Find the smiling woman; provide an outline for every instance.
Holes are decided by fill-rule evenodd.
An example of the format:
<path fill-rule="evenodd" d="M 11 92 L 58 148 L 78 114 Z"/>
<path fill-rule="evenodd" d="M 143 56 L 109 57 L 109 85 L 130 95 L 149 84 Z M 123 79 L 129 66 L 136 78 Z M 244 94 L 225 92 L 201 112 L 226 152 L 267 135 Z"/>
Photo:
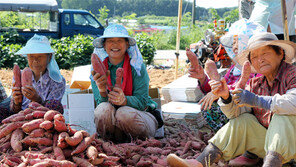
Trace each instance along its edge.
<path fill-rule="evenodd" d="M 94 52 L 103 63 L 103 66 L 109 71 L 105 74 L 93 71 L 92 70 L 91 83 L 95 99 L 98 105 L 94 112 L 97 131 L 103 138 L 119 142 L 130 140 L 130 137 L 135 138 L 145 138 L 154 137 L 157 128 L 162 125 L 162 121 L 157 118 L 158 111 L 156 110 L 157 104 L 148 97 L 149 83 L 149 77 L 140 52 L 136 44 L 135 39 L 129 36 L 127 30 L 121 25 L 114 24 L 107 27 L 104 33 L 104 35 L 94 40 L 95 51 Z M 91 62 L 95 70 L 99 61 L 97 62 Z"/>

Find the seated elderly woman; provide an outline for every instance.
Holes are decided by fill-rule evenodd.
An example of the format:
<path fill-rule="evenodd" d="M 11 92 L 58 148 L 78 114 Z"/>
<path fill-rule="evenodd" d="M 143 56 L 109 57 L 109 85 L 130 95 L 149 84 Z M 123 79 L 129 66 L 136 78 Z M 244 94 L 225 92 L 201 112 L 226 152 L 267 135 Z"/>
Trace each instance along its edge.
<path fill-rule="evenodd" d="M 95 99 L 98 105 L 94 112 L 97 131 L 102 138 L 120 142 L 129 140 L 129 137 L 138 138 L 154 137 L 154 136 L 159 124 L 155 116 L 151 114 L 158 105 L 148 97 L 149 83 L 149 77 L 140 52 L 136 44 L 135 39 L 129 36 L 127 31 L 122 25 L 112 24 L 105 29 L 104 35 L 94 40 L 95 52 L 102 61 L 108 72 L 105 74 L 96 73 L 92 70 L 91 82 Z M 116 72 L 119 67 L 123 68 L 124 73 L 123 75 L 122 88 L 115 85 L 116 81 Z M 114 85 L 110 87 L 106 85 Z"/>
<path fill-rule="evenodd" d="M 214 137 L 209 140 L 209 144 L 196 160 L 184 160 L 172 154 L 168 156 L 167 160 L 170 166 L 176 166 L 180 167 L 187 166 L 204 166 L 216 162 L 222 157 L 225 161 L 249 151 L 264 159 L 263 167 L 280 167 L 284 163 L 292 159 L 296 158 L 296 149 L 295 145 L 296 137 L 296 108 L 295 104 L 296 100 L 296 76 L 296 67 L 290 64 L 295 61 L 296 45 L 289 41 L 278 40 L 274 34 L 265 32 L 253 36 L 248 43 L 248 49 L 240 54 L 236 59 L 241 65 L 248 60 L 256 72 L 262 74 L 260 77 L 252 78 L 246 90 L 238 89 L 230 93 L 225 80 L 219 81 L 210 81 L 211 87 L 214 93 L 220 97 L 218 102 L 223 112 L 231 120 L 216 133 Z"/>
<path fill-rule="evenodd" d="M 16 53 L 17 54 L 26 56 L 28 61 L 29 67 L 32 71 L 33 75 L 32 80 L 32 85 L 28 85 L 24 87 L 16 87 L 13 81 L 12 96 L 10 106 L 11 112 L 15 113 L 28 107 L 30 102 L 37 102 L 52 110 L 56 110 L 63 113 L 63 107 L 61 103 L 61 100 L 65 91 L 65 80 L 60 73 L 59 68 L 56 61 L 54 57 L 54 52 L 51 47 L 48 39 L 44 36 L 37 35 L 35 34 L 26 44 L 23 48 Z"/>

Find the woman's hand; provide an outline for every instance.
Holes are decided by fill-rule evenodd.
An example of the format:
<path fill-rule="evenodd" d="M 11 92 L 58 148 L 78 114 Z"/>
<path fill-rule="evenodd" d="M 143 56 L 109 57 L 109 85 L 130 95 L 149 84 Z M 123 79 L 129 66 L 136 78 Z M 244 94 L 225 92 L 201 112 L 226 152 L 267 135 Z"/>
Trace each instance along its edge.
<path fill-rule="evenodd" d="M 95 71 L 92 71 L 92 73 L 94 81 L 95 81 L 100 93 L 102 92 L 104 92 L 102 93 L 107 92 L 107 85 L 108 81 L 107 79 L 110 73 L 109 69 L 106 74 L 107 75 L 100 75 L 100 73 L 96 73 Z"/>
<path fill-rule="evenodd" d="M 229 91 L 225 78 L 222 78 L 221 81 L 211 80 L 210 79 L 209 84 L 211 87 L 211 92 L 215 95 L 223 98 L 224 99 L 228 99 L 229 95 Z"/>
<path fill-rule="evenodd" d="M 205 95 L 207 96 L 205 96 L 200 100 L 198 104 L 202 104 L 201 109 L 202 110 L 211 109 L 211 107 L 212 103 L 218 99 L 220 97 L 215 95 L 211 92 L 210 92 Z"/>
<path fill-rule="evenodd" d="M 42 104 L 42 100 L 38 93 L 37 92 L 34 88 L 34 87 L 30 85 L 26 85 L 28 86 L 22 87 L 22 94 L 27 98 L 32 101 L 37 102 L 41 104 Z"/>
<path fill-rule="evenodd" d="M 118 87 L 114 87 L 112 91 L 110 92 L 109 92 L 108 96 L 109 102 L 115 105 L 121 106 L 125 106 L 127 104 L 127 100 L 122 89 Z"/>
<path fill-rule="evenodd" d="M 190 66 L 189 70 L 188 68 L 189 77 L 195 78 L 199 80 L 201 83 L 202 85 L 204 81 L 205 81 L 206 77 L 204 70 L 201 66 L 199 66 L 196 68 L 195 68 L 191 66 Z"/>
<path fill-rule="evenodd" d="M 13 101 L 15 105 L 21 105 L 22 103 L 22 97 L 23 95 L 21 91 L 21 87 L 15 87 L 15 83 L 13 83 L 12 91 L 12 95 Z"/>

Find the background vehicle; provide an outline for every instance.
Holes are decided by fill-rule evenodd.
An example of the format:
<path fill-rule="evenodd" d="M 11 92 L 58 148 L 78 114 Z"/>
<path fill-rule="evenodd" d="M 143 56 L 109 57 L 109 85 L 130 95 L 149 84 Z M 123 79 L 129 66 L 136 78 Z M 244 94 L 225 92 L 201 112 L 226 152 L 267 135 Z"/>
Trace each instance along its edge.
<path fill-rule="evenodd" d="M 4 0 L 0 0 L 0 11 L 16 12 L 15 16 L 19 17 L 20 21 L 15 23 L 24 23 L 22 24 L 16 24 L 9 27 L 0 26 L 0 32 L 6 31 L 10 29 L 16 29 L 20 35 L 25 37 L 27 39 L 31 38 L 35 34 L 43 35 L 48 36 L 54 38 L 59 38 L 63 37 L 72 36 L 78 34 L 90 35 L 94 37 L 96 36 L 100 36 L 104 33 L 104 28 L 101 24 L 92 14 L 85 10 L 63 9 L 58 9 L 58 6 L 56 0 L 45 0 L 41 1 L 31 0 L 9 0 L 11 1 Z M 1 18 L 0 23 L 6 20 Z"/>

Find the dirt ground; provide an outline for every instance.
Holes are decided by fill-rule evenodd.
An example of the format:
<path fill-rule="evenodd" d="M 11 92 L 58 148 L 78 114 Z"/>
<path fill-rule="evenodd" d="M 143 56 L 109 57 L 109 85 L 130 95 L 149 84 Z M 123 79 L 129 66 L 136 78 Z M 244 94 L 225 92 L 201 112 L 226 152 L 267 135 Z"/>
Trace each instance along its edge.
<path fill-rule="evenodd" d="M 175 70 L 173 69 L 164 69 L 166 70 L 158 69 L 149 69 L 148 72 L 150 79 L 150 87 L 153 88 L 159 88 L 160 94 L 161 92 L 161 88 L 165 86 L 175 80 Z M 0 69 L 0 80 L 5 89 L 7 94 L 10 95 L 11 91 L 12 79 L 13 73 L 11 69 Z M 61 74 L 63 75 L 66 80 L 66 83 L 70 85 L 71 81 L 73 70 L 61 70 Z M 178 77 L 181 77 L 183 74 L 184 76 L 184 71 L 182 67 L 178 72 Z"/>

